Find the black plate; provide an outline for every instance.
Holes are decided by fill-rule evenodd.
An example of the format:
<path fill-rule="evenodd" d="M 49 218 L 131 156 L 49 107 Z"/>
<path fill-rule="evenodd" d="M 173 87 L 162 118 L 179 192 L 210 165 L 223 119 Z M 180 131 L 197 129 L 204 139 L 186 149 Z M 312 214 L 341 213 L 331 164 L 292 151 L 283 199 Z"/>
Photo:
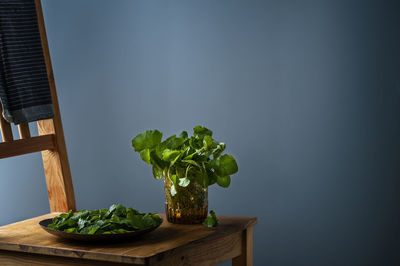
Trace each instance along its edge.
<path fill-rule="evenodd" d="M 43 220 L 38 223 L 43 229 L 49 233 L 62 238 L 76 240 L 85 241 L 89 241 L 112 240 L 122 240 L 134 238 L 140 235 L 153 231 L 161 225 L 163 221 L 160 216 L 161 223 L 154 227 L 146 229 L 133 232 L 114 234 L 91 234 L 93 235 L 86 234 L 82 234 L 68 233 L 47 227 L 47 226 L 53 222 L 53 218 Z"/>

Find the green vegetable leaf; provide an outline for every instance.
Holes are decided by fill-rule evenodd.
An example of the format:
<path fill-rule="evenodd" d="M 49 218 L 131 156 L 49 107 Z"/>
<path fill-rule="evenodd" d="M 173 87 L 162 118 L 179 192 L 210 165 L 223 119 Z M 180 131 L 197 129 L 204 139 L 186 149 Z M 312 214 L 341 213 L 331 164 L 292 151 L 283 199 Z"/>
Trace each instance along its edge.
<path fill-rule="evenodd" d="M 171 196 L 175 196 L 177 193 L 174 183 L 172 186 L 171 184 L 171 189 L 170 190 Z"/>
<path fill-rule="evenodd" d="M 172 167 L 181 156 L 182 153 L 180 151 L 179 153 L 175 158 L 170 164 L 170 167 Z"/>
<path fill-rule="evenodd" d="M 143 219 L 141 215 L 133 215 L 130 219 L 130 223 L 133 228 L 137 229 L 141 229 L 145 228 L 143 221 Z"/>
<path fill-rule="evenodd" d="M 210 136 L 212 136 L 213 132 L 205 127 L 201 126 L 196 126 L 193 128 L 194 134 L 194 136 L 200 137 L 201 138 L 207 135 Z"/>
<path fill-rule="evenodd" d="M 190 183 L 190 180 L 189 179 L 185 177 L 186 178 L 179 178 L 179 186 L 183 187 L 187 187 Z"/>
<path fill-rule="evenodd" d="M 231 181 L 230 176 L 217 176 L 217 180 L 216 181 L 218 185 L 225 188 L 229 187 Z"/>
<path fill-rule="evenodd" d="M 81 218 L 79 218 L 78 223 L 78 229 L 80 230 L 85 227 L 86 222 L 87 221 Z"/>
<path fill-rule="evenodd" d="M 209 170 L 208 169 L 207 173 L 209 181 L 209 186 L 215 184 L 217 181 L 217 177 L 213 171 Z"/>
<path fill-rule="evenodd" d="M 69 229 L 65 229 L 64 232 L 71 233 L 77 233 L 77 229 L 75 228 L 67 228 Z"/>
<path fill-rule="evenodd" d="M 199 168 L 201 168 L 201 167 L 198 163 L 193 160 L 183 160 L 181 161 L 195 166 Z"/>
<path fill-rule="evenodd" d="M 162 159 L 165 161 L 170 162 L 176 159 L 176 157 L 180 155 L 180 151 L 166 149 L 166 150 L 163 151 L 162 155 Z"/>
<path fill-rule="evenodd" d="M 171 180 L 174 185 L 176 185 L 178 181 L 178 179 L 177 174 L 176 176 L 175 174 L 171 176 Z"/>
<path fill-rule="evenodd" d="M 161 179 L 163 176 L 163 171 L 159 168 L 157 166 L 153 165 L 152 172 L 155 179 Z"/>
<path fill-rule="evenodd" d="M 210 212 L 210 216 L 209 216 L 204 220 L 203 225 L 207 226 L 208 227 L 215 227 L 217 226 L 219 222 L 214 211 L 212 209 Z"/>
<path fill-rule="evenodd" d="M 196 173 L 197 181 L 203 188 L 207 188 L 209 184 L 208 176 L 206 172 L 204 171 L 202 171 L 197 174 Z"/>
<path fill-rule="evenodd" d="M 189 140 L 189 145 L 192 149 L 196 151 L 197 150 L 201 148 L 202 148 L 203 144 L 201 140 L 197 138 L 193 137 L 192 136 Z"/>
<path fill-rule="evenodd" d="M 151 162 L 150 157 L 150 151 L 149 149 L 145 149 L 140 152 L 140 156 L 144 162 L 145 161 L 148 164 L 150 165 Z"/>
<path fill-rule="evenodd" d="M 203 144 L 206 149 L 210 148 L 213 144 L 213 140 L 211 136 L 210 135 L 206 135 L 205 137 L 204 135 Z"/>
<path fill-rule="evenodd" d="M 175 150 L 177 149 L 186 141 L 185 138 L 177 137 L 174 135 L 173 135 L 163 142 L 163 145 L 165 145 L 165 147 L 171 150 Z"/>
<path fill-rule="evenodd" d="M 188 139 L 188 133 L 186 131 L 182 131 L 179 136 L 180 137 L 186 139 Z"/>
<path fill-rule="evenodd" d="M 186 170 L 180 167 L 179 167 L 177 168 L 176 169 L 176 174 L 178 178 L 182 178 L 187 176 L 185 174 L 186 172 L 184 171 Z"/>
<path fill-rule="evenodd" d="M 231 175 L 237 172 L 238 171 L 238 167 L 236 162 L 233 156 L 225 154 L 218 159 L 215 159 L 211 161 L 211 165 L 214 169 L 216 174 L 219 176 L 224 176 Z"/>
<path fill-rule="evenodd" d="M 222 142 L 218 144 L 215 149 L 212 150 L 212 152 L 214 159 L 218 159 L 225 149 L 226 147 L 225 143 Z"/>
<path fill-rule="evenodd" d="M 153 148 L 161 142 L 162 137 L 162 133 L 157 130 L 148 130 L 136 136 L 136 137 L 132 139 L 132 147 L 133 145 L 135 152 L 139 152 L 145 149 L 151 149 Z"/>
<path fill-rule="evenodd" d="M 108 210 L 110 214 L 114 213 L 116 209 L 117 210 L 119 207 L 120 209 L 122 205 L 120 204 L 112 204 L 109 208 L 109 210 Z"/>
<path fill-rule="evenodd" d="M 168 165 L 163 161 L 162 161 L 161 157 L 158 156 L 156 151 L 154 150 L 150 152 L 151 164 L 156 166 L 160 168 L 161 169 L 165 168 Z M 160 156 L 162 156 L 161 154 Z"/>
<path fill-rule="evenodd" d="M 91 228 L 88 232 L 87 234 L 91 235 L 89 234 L 95 234 L 96 232 L 99 228 L 98 226 L 95 226 L 91 227 Z"/>

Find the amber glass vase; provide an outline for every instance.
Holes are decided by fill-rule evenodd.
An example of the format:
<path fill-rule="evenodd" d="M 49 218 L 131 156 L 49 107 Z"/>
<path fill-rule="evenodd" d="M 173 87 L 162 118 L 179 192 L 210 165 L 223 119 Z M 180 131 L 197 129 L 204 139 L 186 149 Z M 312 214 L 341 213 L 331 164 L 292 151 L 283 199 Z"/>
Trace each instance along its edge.
<path fill-rule="evenodd" d="M 203 187 L 196 182 L 192 182 L 186 187 L 182 187 L 178 186 L 176 189 L 177 193 L 173 196 L 171 194 L 171 188 L 172 182 L 168 178 L 164 178 L 165 188 L 165 195 L 166 199 L 165 208 L 167 219 L 169 222 L 179 224 L 197 224 L 202 223 L 207 216 L 208 210 L 208 189 Z"/>

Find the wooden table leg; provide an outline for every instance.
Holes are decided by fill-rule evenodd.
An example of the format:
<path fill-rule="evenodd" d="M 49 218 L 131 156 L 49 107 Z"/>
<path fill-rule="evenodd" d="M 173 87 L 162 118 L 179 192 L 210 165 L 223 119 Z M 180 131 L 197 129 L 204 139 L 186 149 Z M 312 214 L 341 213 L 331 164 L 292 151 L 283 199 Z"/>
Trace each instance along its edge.
<path fill-rule="evenodd" d="M 251 226 L 244 231 L 243 230 L 242 241 L 242 251 L 241 255 L 232 259 L 232 266 L 252 266 L 253 264 L 253 227 Z"/>

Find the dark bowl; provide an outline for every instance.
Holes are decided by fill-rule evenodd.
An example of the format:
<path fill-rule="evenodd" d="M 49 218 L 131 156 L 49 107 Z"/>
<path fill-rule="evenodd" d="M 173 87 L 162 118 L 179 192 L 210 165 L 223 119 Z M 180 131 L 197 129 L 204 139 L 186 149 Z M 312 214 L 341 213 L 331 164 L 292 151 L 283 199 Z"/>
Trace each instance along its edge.
<path fill-rule="evenodd" d="M 47 226 L 53 222 L 53 218 L 43 220 L 38 223 L 43 229 L 49 233 L 62 238 L 74 240 L 85 241 L 96 241 L 113 240 L 111 241 L 118 240 L 122 240 L 131 239 L 150 232 L 154 230 L 162 224 L 163 220 L 160 216 L 161 223 L 154 227 L 142 230 L 132 232 L 115 234 L 93 234 L 91 235 L 87 234 L 83 234 L 67 233 L 63 231 L 56 230 L 48 227 Z"/>

